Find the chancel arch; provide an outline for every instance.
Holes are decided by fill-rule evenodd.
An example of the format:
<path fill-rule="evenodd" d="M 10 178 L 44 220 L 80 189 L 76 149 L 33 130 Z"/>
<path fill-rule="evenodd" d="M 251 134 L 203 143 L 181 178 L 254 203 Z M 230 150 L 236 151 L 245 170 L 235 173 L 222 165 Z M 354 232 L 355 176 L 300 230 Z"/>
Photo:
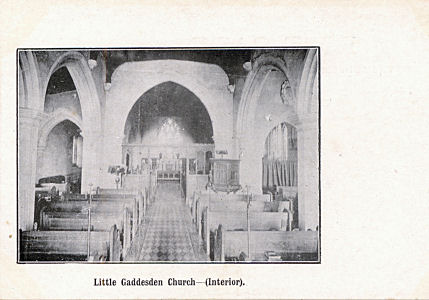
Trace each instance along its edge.
<path fill-rule="evenodd" d="M 183 175 L 189 173 L 185 170 L 189 166 L 188 161 L 195 161 L 195 171 L 190 174 L 207 175 L 205 167 L 209 164 L 206 153 L 214 152 L 213 129 L 211 118 L 206 108 L 200 99 L 188 89 L 172 81 L 168 81 L 151 88 L 138 99 L 129 112 L 124 129 L 124 137 L 122 145 L 122 164 L 126 165 L 127 173 L 125 180 L 125 185 L 129 176 L 138 175 L 149 168 L 152 172 L 158 172 L 161 180 L 168 176 L 173 177 L 175 173 L 178 180 L 179 173 Z M 190 166 L 192 171 L 194 166 Z M 186 176 L 181 179 L 186 180 Z"/>
<path fill-rule="evenodd" d="M 234 155 L 232 132 L 233 117 L 231 112 L 232 102 L 232 95 L 227 89 L 229 81 L 227 75 L 219 66 L 210 64 L 190 61 L 168 60 L 156 61 L 132 62 L 124 63 L 116 69 L 112 77 L 111 87 L 107 92 L 105 118 L 111 120 L 104 126 L 105 138 L 105 164 L 103 169 L 108 169 L 109 165 L 123 163 L 122 145 L 125 137 L 124 130 L 129 113 L 139 98 L 153 88 L 164 83 L 173 83 L 187 89 L 199 99 L 206 109 L 211 121 L 213 133 L 213 139 L 216 149 L 227 150 L 229 156 Z M 104 185 L 111 185 L 111 176 L 105 175 L 103 181 Z"/>

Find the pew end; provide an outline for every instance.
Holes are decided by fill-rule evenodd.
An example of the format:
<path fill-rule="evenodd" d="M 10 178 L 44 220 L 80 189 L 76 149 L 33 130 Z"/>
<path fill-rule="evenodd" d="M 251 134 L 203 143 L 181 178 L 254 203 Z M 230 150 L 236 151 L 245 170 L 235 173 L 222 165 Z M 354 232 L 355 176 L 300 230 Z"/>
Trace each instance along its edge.
<path fill-rule="evenodd" d="M 277 254 L 281 257 L 281 261 L 318 261 L 318 231 L 250 231 L 250 259 L 253 261 L 267 261 L 266 252 L 273 252 Z M 234 260 L 238 260 L 242 257 L 241 253 L 247 253 L 248 246 L 247 242 L 248 234 L 246 231 L 230 231 L 226 230 L 220 225 L 216 232 L 214 246 L 215 260 L 219 261 Z"/>

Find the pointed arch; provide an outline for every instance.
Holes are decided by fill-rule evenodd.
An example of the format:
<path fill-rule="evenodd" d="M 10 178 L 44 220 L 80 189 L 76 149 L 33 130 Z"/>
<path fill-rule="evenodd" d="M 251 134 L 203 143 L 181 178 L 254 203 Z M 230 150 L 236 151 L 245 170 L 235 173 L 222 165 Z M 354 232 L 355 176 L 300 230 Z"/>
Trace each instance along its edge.
<path fill-rule="evenodd" d="M 237 116 L 237 132 L 238 138 L 242 138 L 248 130 L 250 124 L 253 120 L 259 98 L 263 87 L 268 77 L 273 70 L 281 71 L 287 79 L 290 77 L 285 61 L 278 57 L 267 53 L 260 56 L 253 62 L 252 69 L 247 76 L 244 85 Z M 294 104 L 291 108 L 295 113 L 297 100 L 294 94 Z"/>
<path fill-rule="evenodd" d="M 41 91 L 41 86 L 40 71 L 38 66 L 37 59 L 32 51 L 19 51 L 19 77 L 18 86 L 19 90 L 24 89 L 25 93 L 19 95 L 19 106 L 41 112 L 43 109 L 43 99 Z"/>
<path fill-rule="evenodd" d="M 82 111 L 82 123 L 84 128 L 91 129 L 87 131 L 89 135 L 93 131 L 97 133 L 101 132 L 101 107 L 94 79 L 88 65 L 88 62 L 82 54 L 78 52 L 67 52 L 57 58 L 57 59 L 50 68 L 48 75 L 43 87 L 43 95 L 46 95 L 49 81 L 53 73 L 62 67 L 66 67 L 72 78 L 79 98 Z"/>
<path fill-rule="evenodd" d="M 257 119 L 261 117 L 260 110 L 261 105 L 260 100 L 263 94 L 264 89 L 273 78 L 289 80 L 290 75 L 284 60 L 270 53 L 265 53 L 256 58 L 252 64 L 252 68 L 246 78 L 239 106 L 237 118 L 237 151 L 241 160 L 240 167 L 240 176 L 243 186 L 247 185 L 257 193 L 262 192 L 262 163 L 261 159 L 264 153 L 265 139 L 272 129 L 271 122 L 275 124 L 286 121 L 295 127 L 299 123 L 299 119 L 296 110 L 296 93 L 293 93 L 293 100 L 291 104 L 284 104 L 280 102 L 271 115 L 267 117 L 267 124 L 257 124 L 265 126 L 256 126 Z M 281 84 L 279 83 L 278 92 L 280 97 Z M 260 177 L 257 172 L 261 173 Z M 277 72 L 280 74 L 273 74 Z"/>
<path fill-rule="evenodd" d="M 69 111 L 63 108 L 57 110 L 46 119 L 42 124 L 39 131 L 38 146 L 40 148 L 46 148 L 47 141 L 49 134 L 55 126 L 64 121 L 68 120 L 72 122 L 76 125 L 82 130 L 82 122 L 80 118 L 73 114 Z"/>
<path fill-rule="evenodd" d="M 310 49 L 306 54 L 304 66 L 301 77 L 300 84 L 298 91 L 298 98 L 299 100 L 297 110 L 299 115 L 303 117 L 307 115 L 312 113 L 317 112 L 318 108 L 317 102 L 318 98 L 313 96 L 317 95 L 319 70 L 318 72 L 318 49 Z"/>
<path fill-rule="evenodd" d="M 80 127 L 84 134 L 82 171 L 82 192 L 89 190 L 89 184 L 97 185 L 100 173 L 100 154 L 102 145 L 98 142 L 101 134 L 101 108 L 100 101 L 95 82 L 87 61 L 81 53 L 74 51 L 69 51 L 57 58 L 50 68 L 46 80 L 43 85 L 43 94 L 45 97 L 50 78 L 55 71 L 62 67 L 66 67 L 72 78 L 79 98 L 82 112 L 82 118 Z M 41 106 L 43 109 L 44 98 Z"/>

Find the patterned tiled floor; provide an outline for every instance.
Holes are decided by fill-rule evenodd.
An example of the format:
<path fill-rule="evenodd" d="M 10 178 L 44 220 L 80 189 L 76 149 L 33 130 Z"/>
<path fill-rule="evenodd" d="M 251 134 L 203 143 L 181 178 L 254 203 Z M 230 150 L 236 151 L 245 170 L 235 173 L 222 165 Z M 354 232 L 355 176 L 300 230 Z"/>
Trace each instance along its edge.
<path fill-rule="evenodd" d="M 156 201 L 149 207 L 146 222 L 146 228 L 142 245 L 139 257 L 139 261 L 204 261 L 207 259 L 201 247 L 201 244 L 197 234 L 193 228 L 189 210 L 185 205 L 181 195 L 179 185 L 175 183 L 159 183 Z"/>

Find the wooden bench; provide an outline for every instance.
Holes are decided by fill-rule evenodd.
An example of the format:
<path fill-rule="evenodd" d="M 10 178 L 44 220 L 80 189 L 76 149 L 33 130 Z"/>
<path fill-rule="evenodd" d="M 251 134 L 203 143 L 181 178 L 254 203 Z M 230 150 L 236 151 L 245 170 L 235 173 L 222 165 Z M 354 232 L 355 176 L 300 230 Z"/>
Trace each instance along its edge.
<path fill-rule="evenodd" d="M 247 202 L 248 196 L 244 194 L 213 194 L 209 195 L 205 194 L 201 194 L 197 196 L 195 203 L 195 207 L 192 212 L 192 217 L 193 221 L 196 225 L 197 232 L 201 235 L 201 228 L 202 212 L 206 206 L 211 211 L 247 211 Z M 270 195 L 251 195 L 251 200 L 250 211 L 277 211 L 278 203 L 270 200 Z"/>
<path fill-rule="evenodd" d="M 25 231 L 20 233 L 20 261 L 57 261 L 86 260 L 88 257 L 88 232 L 82 231 Z M 118 231 L 113 225 L 109 231 L 92 231 L 90 234 L 90 259 L 95 261 L 100 260 L 105 260 L 116 261 L 120 259 L 120 255 L 121 249 Z"/>
<path fill-rule="evenodd" d="M 128 198 L 126 197 L 136 197 L 138 193 L 137 191 L 129 189 L 117 189 L 103 188 L 97 187 L 95 195 L 92 196 L 100 196 L 102 195 L 108 197 L 114 197 L 116 196 Z"/>
<path fill-rule="evenodd" d="M 250 259 L 256 261 L 262 261 L 266 260 L 265 255 L 266 251 L 272 251 L 280 255 L 282 260 L 287 261 L 293 260 L 318 261 L 318 231 L 250 231 Z M 215 261 L 222 261 L 234 259 L 238 259 L 241 257 L 248 256 L 248 231 L 230 231 L 226 230 L 220 225 L 216 232 L 214 243 L 214 257 Z"/>
<path fill-rule="evenodd" d="M 190 207 L 191 207 L 194 195 L 197 193 L 205 191 L 208 183 L 208 175 L 200 175 L 196 174 L 194 175 L 187 174 L 186 179 L 186 193 L 185 198 L 186 204 Z"/>
<path fill-rule="evenodd" d="M 298 188 L 295 186 L 278 186 L 277 188 L 277 192 L 279 200 L 285 201 L 289 202 L 288 206 L 290 210 L 293 215 L 293 219 L 292 224 L 293 228 L 297 228 L 298 226 Z"/>
<path fill-rule="evenodd" d="M 76 212 L 54 211 L 42 211 L 40 219 L 40 230 L 75 231 L 88 230 L 88 212 Z M 91 230 L 100 231 L 104 231 L 109 230 L 111 226 L 116 224 L 121 231 L 124 225 L 123 215 L 123 211 L 115 212 L 91 212 Z"/>
<path fill-rule="evenodd" d="M 207 206 L 203 212 L 202 218 L 201 235 L 206 252 L 209 258 L 214 256 L 212 252 L 213 248 L 213 243 L 215 232 L 221 224 L 224 230 L 234 230 L 247 231 L 248 225 L 248 221 L 247 211 L 210 211 Z M 280 212 L 249 211 L 249 217 L 250 229 L 253 231 L 286 231 L 288 223 L 288 213 Z"/>
<path fill-rule="evenodd" d="M 90 195 L 84 194 L 65 194 L 63 195 L 64 201 L 87 201 L 89 196 Z"/>
<path fill-rule="evenodd" d="M 91 208 L 91 213 L 93 214 L 100 213 L 109 214 L 121 213 L 125 207 L 132 211 L 136 210 L 137 203 L 138 203 L 136 199 L 130 199 L 132 200 L 120 201 L 92 201 L 90 205 L 87 201 L 78 201 L 56 202 L 51 202 L 46 204 L 40 211 L 40 219 L 42 219 L 42 214 L 45 212 L 59 212 L 76 213 L 80 213 L 87 214 L 88 208 Z"/>
<path fill-rule="evenodd" d="M 137 198 L 137 195 L 133 194 L 94 194 L 92 200 L 118 200 L 123 199 L 121 200 L 132 199 Z"/>
<path fill-rule="evenodd" d="M 88 230 L 88 208 L 91 208 L 91 226 L 92 230 L 108 230 L 112 225 L 116 225 L 122 236 L 124 252 L 127 252 L 137 234 L 139 227 L 143 222 L 147 206 L 145 198 L 140 194 L 138 199 L 132 198 L 119 198 L 98 199 L 91 201 L 90 205 L 87 201 L 75 201 L 53 202 L 46 205 L 40 212 L 40 230 Z"/>

